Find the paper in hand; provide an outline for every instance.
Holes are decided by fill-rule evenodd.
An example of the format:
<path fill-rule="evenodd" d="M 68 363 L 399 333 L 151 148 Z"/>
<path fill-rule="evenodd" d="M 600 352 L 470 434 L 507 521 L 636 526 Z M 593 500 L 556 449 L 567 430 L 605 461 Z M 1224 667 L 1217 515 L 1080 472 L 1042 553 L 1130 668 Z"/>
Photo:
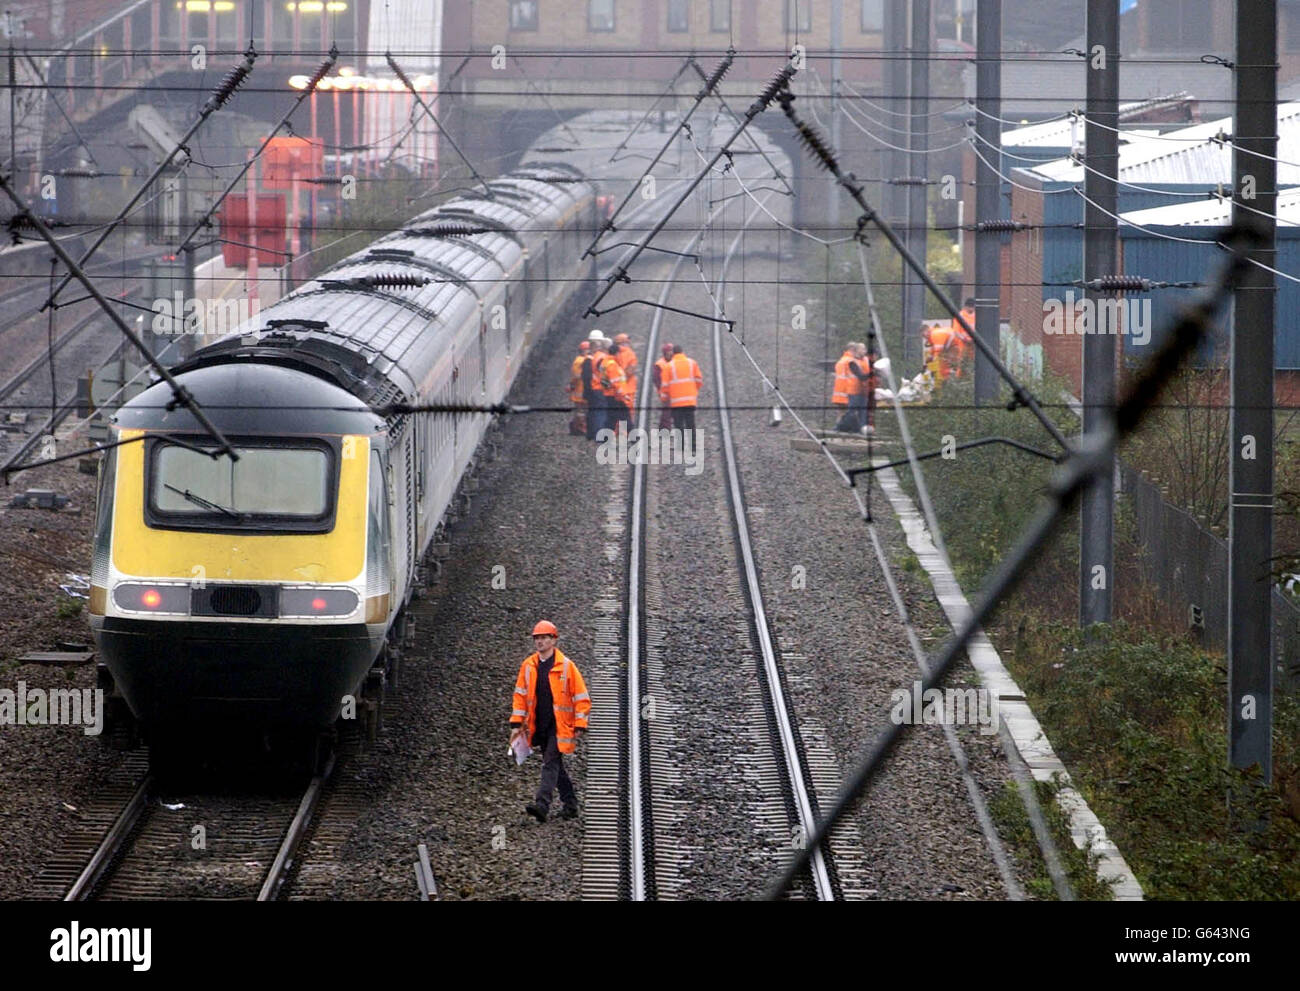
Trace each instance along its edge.
<path fill-rule="evenodd" d="M 521 765 L 532 752 L 532 750 L 527 741 L 526 734 L 520 732 L 512 736 L 507 752 L 508 756 L 513 755 L 516 765 Z"/>

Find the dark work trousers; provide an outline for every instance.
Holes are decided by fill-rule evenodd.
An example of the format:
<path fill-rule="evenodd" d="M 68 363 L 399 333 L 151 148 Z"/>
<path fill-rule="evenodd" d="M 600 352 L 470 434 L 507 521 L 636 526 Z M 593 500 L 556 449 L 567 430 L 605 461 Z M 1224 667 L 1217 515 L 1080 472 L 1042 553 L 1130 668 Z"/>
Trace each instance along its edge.
<path fill-rule="evenodd" d="M 671 408 L 672 424 L 674 429 L 687 430 L 695 430 L 695 418 L 696 406 L 680 406 Z"/>
<path fill-rule="evenodd" d="M 866 397 L 861 394 L 849 395 L 849 404 L 844 414 L 836 426 L 836 431 L 858 432 L 866 419 L 867 413 Z"/>
<path fill-rule="evenodd" d="M 536 795 L 536 803 L 549 812 L 553 792 L 557 784 L 561 801 L 566 808 L 576 808 L 578 803 L 574 787 L 563 764 L 563 754 L 559 751 L 556 733 L 552 731 L 548 736 L 543 751 L 543 760 L 540 783 Z"/>
<path fill-rule="evenodd" d="M 607 425 L 605 421 L 606 417 L 606 403 L 604 395 L 597 392 L 589 394 L 588 401 L 587 426 L 586 439 L 596 440 L 598 432 Z"/>

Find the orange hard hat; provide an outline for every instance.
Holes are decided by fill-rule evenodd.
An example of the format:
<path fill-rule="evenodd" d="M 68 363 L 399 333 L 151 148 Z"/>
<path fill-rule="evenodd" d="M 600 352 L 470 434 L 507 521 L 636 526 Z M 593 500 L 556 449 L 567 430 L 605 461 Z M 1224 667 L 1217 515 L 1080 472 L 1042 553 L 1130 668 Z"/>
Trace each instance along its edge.
<path fill-rule="evenodd" d="M 554 624 L 546 620 L 542 620 L 535 624 L 532 631 L 533 636 L 543 635 L 558 636 L 558 630 Z"/>
<path fill-rule="evenodd" d="M 625 344 L 629 342 L 629 336 L 625 333 L 618 333 L 614 338 L 615 343 Z"/>
<path fill-rule="evenodd" d="M 579 343 L 578 348 L 579 351 L 590 351 L 590 344 L 588 341 L 584 340 Z"/>

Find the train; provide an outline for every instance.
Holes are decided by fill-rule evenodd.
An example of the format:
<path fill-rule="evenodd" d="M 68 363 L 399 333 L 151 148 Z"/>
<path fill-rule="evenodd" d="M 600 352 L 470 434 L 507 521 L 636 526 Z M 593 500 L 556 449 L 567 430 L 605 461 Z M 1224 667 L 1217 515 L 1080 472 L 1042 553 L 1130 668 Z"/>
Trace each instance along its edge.
<path fill-rule="evenodd" d="M 318 740 L 348 717 L 374 735 L 377 703 L 397 664 L 409 604 L 418 585 L 420 566 L 493 417 L 488 413 L 386 413 L 394 405 L 460 404 L 486 407 L 504 401 L 534 343 L 596 270 L 582 255 L 605 198 L 583 171 L 561 160 L 532 161 L 421 214 L 291 292 L 248 322 L 170 370 L 233 446 L 238 460 L 217 453 L 216 441 L 159 380 L 115 412 L 99 470 L 88 611 L 110 713 L 157 756 L 177 753 L 211 728 L 246 729 L 265 738 Z"/>

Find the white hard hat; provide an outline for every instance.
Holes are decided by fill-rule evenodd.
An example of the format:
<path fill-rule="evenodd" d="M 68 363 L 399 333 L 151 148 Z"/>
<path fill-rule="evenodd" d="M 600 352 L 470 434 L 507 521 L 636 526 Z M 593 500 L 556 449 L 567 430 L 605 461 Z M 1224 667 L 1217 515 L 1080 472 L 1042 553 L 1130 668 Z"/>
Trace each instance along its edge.
<path fill-rule="evenodd" d="M 594 329 L 588 336 L 588 340 L 594 342 L 603 341 L 607 340 L 599 329 Z"/>

